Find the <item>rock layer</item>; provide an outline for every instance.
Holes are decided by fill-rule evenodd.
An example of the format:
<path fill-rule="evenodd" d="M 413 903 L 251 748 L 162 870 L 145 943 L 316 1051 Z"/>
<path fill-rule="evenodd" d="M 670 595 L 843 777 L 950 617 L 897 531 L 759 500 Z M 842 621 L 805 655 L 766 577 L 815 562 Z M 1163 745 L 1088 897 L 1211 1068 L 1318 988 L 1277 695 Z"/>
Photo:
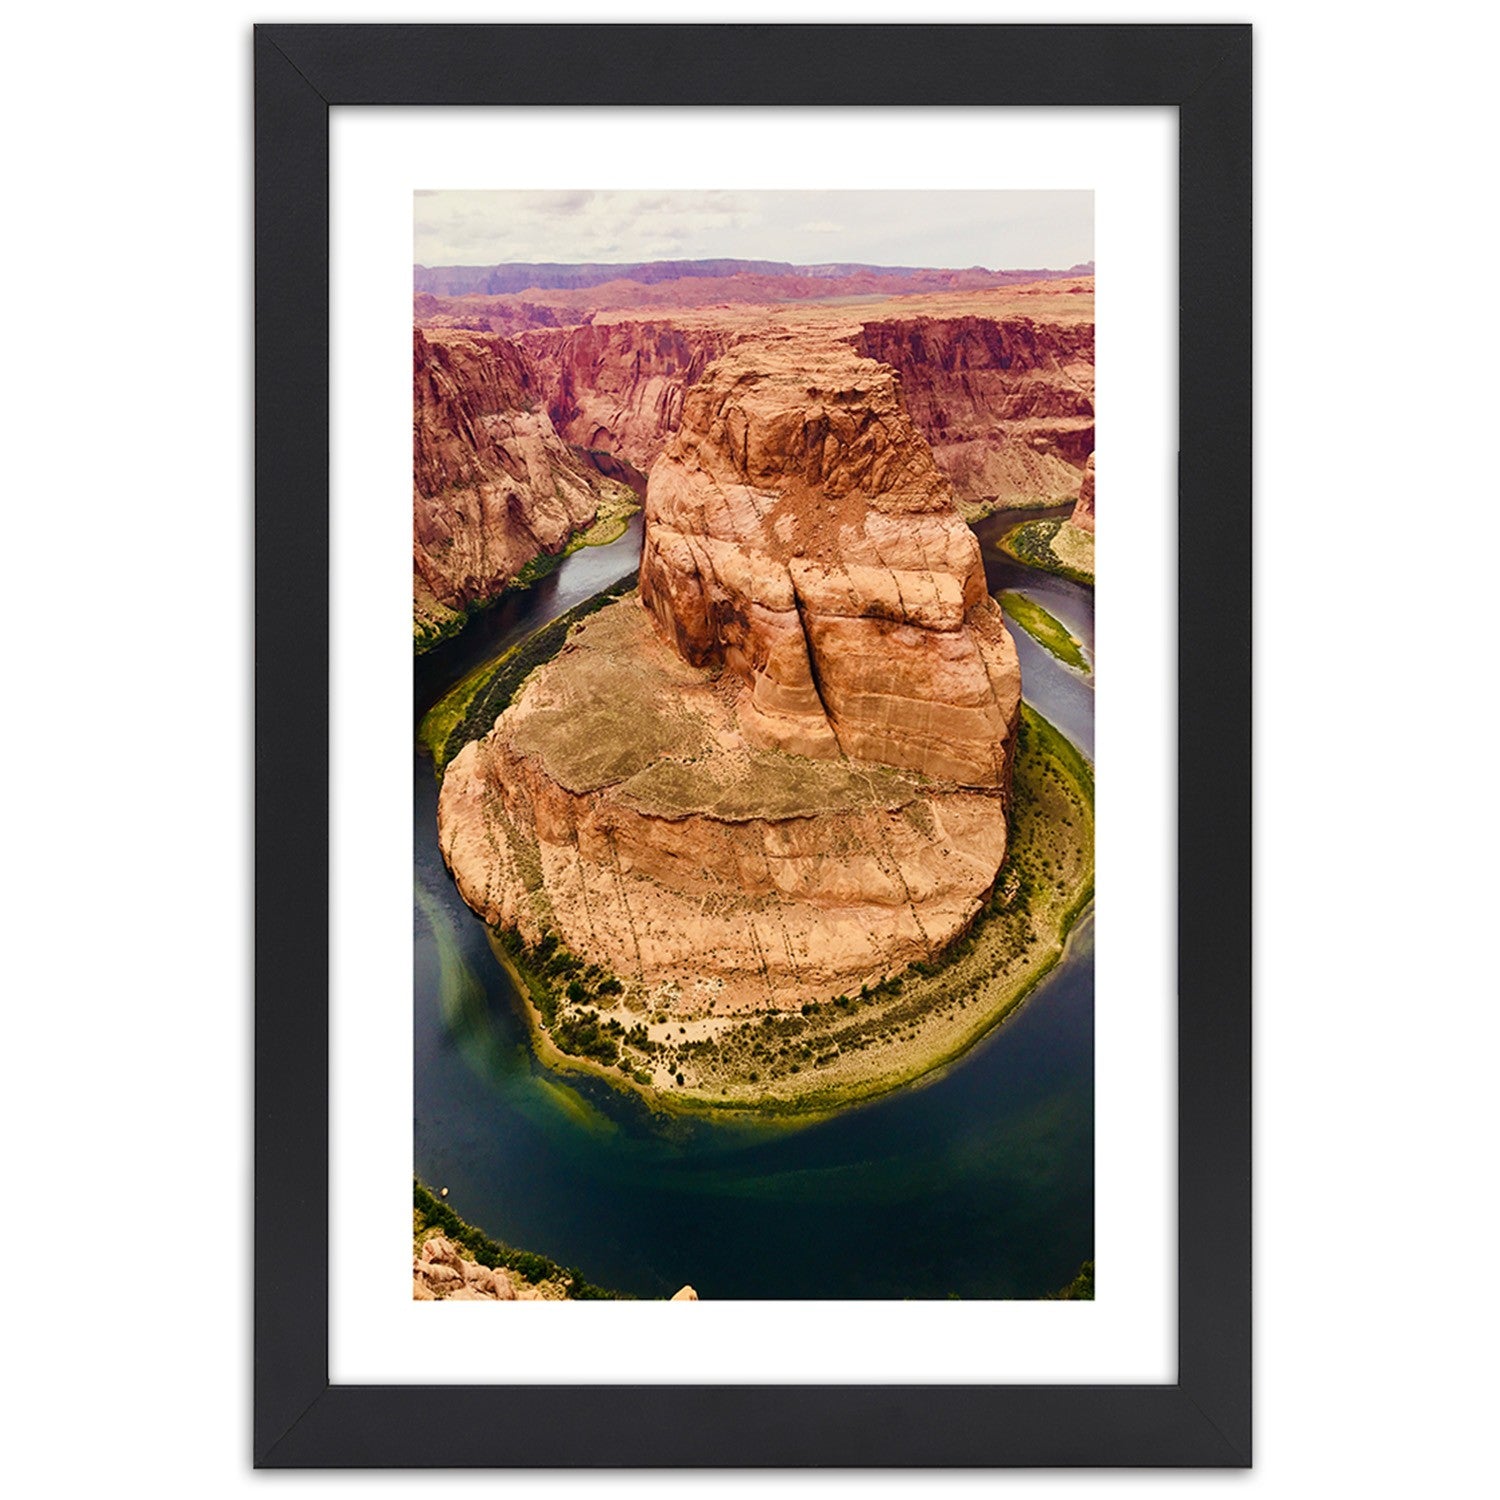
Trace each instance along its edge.
<path fill-rule="evenodd" d="M 901 405 L 893 372 L 843 348 L 786 343 L 736 347 L 687 395 L 681 427 L 650 476 L 640 592 L 578 624 L 558 658 L 536 670 L 487 737 L 466 747 L 447 769 L 439 801 L 440 846 L 466 900 L 492 924 L 517 929 L 531 943 L 554 931 L 581 957 L 624 978 L 655 1007 L 781 1009 L 855 990 L 938 952 L 970 923 L 992 887 L 1006 848 L 1006 802 L 1021 686 L 1014 646 L 986 589 L 976 540 L 955 511 L 951 491 Z"/>
<path fill-rule="evenodd" d="M 1095 529 L 1095 511 L 1094 507 L 1095 487 L 1095 459 L 1092 451 L 1088 458 L 1085 470 L 1074 509 L 1069 519 L 1072 526 L 1092 533 Z"/>
<path fill-rule="evenodd" d="M 549 415 L 560 435 L 583 448 L 608 451 L 647 472 L 680 420 L 685 392 L 737 335 L 706 327 L 680 327 L 664 321 L 584 325 L 556 333 L 548 331 L 527 335 L 524 346 L 546 388 Z"/>
<path fill-rule="evenodd" d="M 1019 694 L 1019 668 L 998 608 L 988 596 L 978 543 L 955 509 L 951 489 L 901 403 L 898 382 L 888 368 L 840 350 L 791 340 L 738 345 L 688 395 L 681 428 L 651 473 L 640 593 L 663 635 L 694 666 L 728 666 L 750 686 L 740 725 L 749 743 L 815 757 L 847 757 L 909 769 L 972 786 L 1003 786 Z"/>
<path fill-rule="evenodd" d="M 936 952 L 971 922 L 1005 854 L 1004 796 L 882 768 L 758 750 L 741 734 L 738 709 L 746 691 L 731 674 L 692 667 L 656 636 L 637 599 L 629 597 L 577 625 L 564 652 L 535 673 L 489 735 L 465 747 L 446 770 L 439 802 L 439 844 L 465 900 L 492 925 L 516 929 L 532 946 L 555 931 L 578 956 L 615 974 L 663 1008 L 696 1013 L 711 1003 L 733 1010 L 787 1008 L 860 988 Z"/>
<path fill-rule="evenodd" d="M 1000 319 L 970 316 L 868 322 L 853 343 L 858 352 L 891 365 L 901 376 L 906 403 L 961 501 L 1017 506 L 1052 504 L 1077 494 L 1078 473 L 1094 443 L 1094 340 L 1092 323 L 1068 325 L 1039 323 L 1027 318 Z"/>
<path fill-rule="evenodd" d="M 1094 443 L 1094 342 L 1092 322 L 1052 322 L 1021 316 L 912 317 L 854 321 L 825 317 L 820 324 L 784 310 L 800 342 L 851 343 L 858 353 L 893 366 L 900 376 L 905 405 L 961 504 L 1017 507 L 1058 503 L 1076 495 L 1080 471 Z M 520 341 L 534 366 L 557 432 L 576 445 L 613 452 L 647 471 L 680 425 L 686 393 L 709 364 L 770 319 L 725 309 L 640 321 L 625 320 L 527 332 Z"/>
<path fill-rule="evenodd" d="M 414 332 L 414 614 L 419 629 L 500 591 L 535 556 L 558 551 L 576 529 L 592 521 L 607 481 L 576 456 L 558 435 L 542 404 L 535 373 L 522 350 L 504 337 L 457 330 Z"/>

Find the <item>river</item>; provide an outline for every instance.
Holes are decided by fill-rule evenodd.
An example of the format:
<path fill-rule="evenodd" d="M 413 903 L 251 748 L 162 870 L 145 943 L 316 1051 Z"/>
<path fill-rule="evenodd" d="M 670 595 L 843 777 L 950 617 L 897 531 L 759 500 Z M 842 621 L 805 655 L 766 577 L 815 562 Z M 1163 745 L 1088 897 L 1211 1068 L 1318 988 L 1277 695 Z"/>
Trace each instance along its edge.
<path fill-rule="evenodd" d="M 431 761 L 414 749 L 415 949 L 414 1002 L 414 1170 L 467 1219 L 513 1245 L 547 1254 L 599 1284 L 651 1298 L 691 1283 L 703 1298 L 1031 1298 L 1063 1287 L 1093 1254 L 1093 921 L 1090 913 L 1074 928 L 1067 954 L 1020 1010 L 962 1057 L 917 1085 L 825 1120 L 797 1126 L 659 1118 L 637 1100 L 601 1083 L 562 1077 L 538 1065 L 482 924 L 460 900 L 436 850 L 436 788 Z M 639 561 L 641 518 L 616 543 L 573 553 L 549 578 L 478 617 L 461 636 L 416 660 L 416 718 L 464 673 L 625 573 Z M 1014 627 L 1027 700 L 1093 758 L 1093 680 L 1068 670 Z M 1013 519 L 996 517 L 978 524 L 991 592 L 1023 587 L 1093 651 L 1092 591 L 1012 562 L 993 545 Z"/>

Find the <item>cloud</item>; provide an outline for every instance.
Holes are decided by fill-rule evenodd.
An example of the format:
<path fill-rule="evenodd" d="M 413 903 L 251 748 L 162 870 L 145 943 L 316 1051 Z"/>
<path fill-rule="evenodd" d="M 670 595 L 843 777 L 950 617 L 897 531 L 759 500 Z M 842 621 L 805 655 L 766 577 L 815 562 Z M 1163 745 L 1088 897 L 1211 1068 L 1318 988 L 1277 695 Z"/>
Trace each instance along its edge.
<path fill-rule="evenodd" d="M 816 263 L 834 261 L 937 266 L 1065 267 L 1093 257 L 1092 194 L 1085 192 L 887 191 L 597 190 L 576 188 L 554 191 L 419 190 L 414 200 L 414 258 L 424 265 L 482 265 L 508 261 L 623 261 L 730 257 Z"/>

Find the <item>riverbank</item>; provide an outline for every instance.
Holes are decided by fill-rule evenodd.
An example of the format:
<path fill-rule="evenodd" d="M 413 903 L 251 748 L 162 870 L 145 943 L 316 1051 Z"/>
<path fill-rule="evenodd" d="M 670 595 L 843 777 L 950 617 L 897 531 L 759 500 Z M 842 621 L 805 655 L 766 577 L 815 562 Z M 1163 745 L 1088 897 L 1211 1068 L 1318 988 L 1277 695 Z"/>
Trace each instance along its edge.
<path fill-rule="evenodd" d="M 583 548 L 608 546 L 624 535 L 632 516 L 640 512 L 641 502 L 632 490 L 621 482 L 605 478 L 598 482 L 605 487 L 593 521 L 586 527 L 574 532 L 557 552 L 537 554 L 499 592 L 459 608 L 442 604 L 429 596 L 417 599 L 413 634 L 415 655 L 421 655 L 460 634 L 474 616 L 497 606 L 513 592 L 526 590 L 556 571 L 566 559 Z"/>
<path fill-rule="evenodd" d="M 970 928 L 939 961 L 921 963 L 861 993 L 806 1004 L 798 1011 L 744 1015 L 676 1014 L 632 1005 L 632 986 L 588 967 L 554 940 L 528 950 L 514 934 L 492 932 L 491 947 L 509 974 L 539 1059 L 558 1071 L 589 1075 L 641 1096 L 654 1110 L 678 1114 L 816 1117 L 886 1093 L 927 1076 L 958 1057 L 1013 1012 L 1061 958 L 1070 933 L 1091 902 L 1093 885 L 1093 774 L 1088 762 L 1055 728 L 1028 708 L 1023 708 L 1013 791 L 1011 846 L 990 899 Z"/>
<path fill-rule="evenodd" d="M 417 740 L 432 758 L 438 776 L 468 741 L 486 734 L 528 674 L 560 651 L 572 626 L 626 594 L 636 585 L 636 574 L 633 570 L 590 598 L 574 606 L 509 649 L 473 669 L 429 709 L 418 725 Z"/>
<path fill-rule="evenodd" d="M 1081 644 L 1062 623 L 1039 604 L 1022 593 L 1007 590 L 997 597 L 1008 619 L 1025 631 L 1051 654 L 1066 665 L 1087 674 L 1092 671 Z"/>
<path fill-rule="evenodd" d="M 516 1249 L 496 1240 L 463 1219 L 419 1179 L 413 1179 L 413 1249 L 415 1286 L 426 1286 L 430 1276 L 415 1273 L 424 1263 L 423 1251 L 428 1242 L 440 1237 L 458 1248 L 458 1257 L 445 1252 L 438 1263 L 451 1265 L 455 1258 L 495 1271 L 503 1272 L 511 1288 L 511 1295 L 485 1295 L 474 1300 L 633 1300 L 629 1295 L 590 1284 L 577 1269 L 564 1267 L 545 1255 Z M 443 1300 L 440 1288 L 417 1294 L 419 1300 Z M 464 1284 L 463 1270 L 459 1271 L 459 1286 Z"/>
<path fill-rule="evenodd" d="M 1027 521 L 1006 532 L 997 545 L 1007 555 L 1019 562 L 1091 587 L 1094 583 L 1094 544 L 1092 534 L 1070 525 L 1066 520 L 1051 518 Z"/>
<path fill-rule="evenodd" d="M 1009 496 L 1003 503 L 997 498 L 974 500 L 956 499 L 955 503 L 962 519 L 970 525 L 998 514 L 1009 514 L 1026 515 L 1039 510 L 1045 510 L 1059 505 L 1061 497 L 1044 495 L 1027 498 Z"/>

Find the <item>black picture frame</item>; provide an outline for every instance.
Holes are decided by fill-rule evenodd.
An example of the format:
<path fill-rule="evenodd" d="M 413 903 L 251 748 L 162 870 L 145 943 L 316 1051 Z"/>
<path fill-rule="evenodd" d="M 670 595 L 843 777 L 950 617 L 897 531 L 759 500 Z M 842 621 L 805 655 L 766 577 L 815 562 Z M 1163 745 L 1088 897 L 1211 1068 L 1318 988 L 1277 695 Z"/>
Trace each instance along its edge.
<path fill-rule="evenodd" d="M 254 1460 L 257 1467 L 1249 1466 L 1251 1450 L 1250 1024 L 1251 28 L 1238 25 L 919 26 L 267 25 L 255 27 L 256 898 Z M 1180 123 L 1178 1006 L 1178 1381 L 1162 1385 L 336 1386 L 328 1378 L 328 621 L 329 533 L 329 106 L 527 104 L 532 105 L 1175 105 Z"/>

